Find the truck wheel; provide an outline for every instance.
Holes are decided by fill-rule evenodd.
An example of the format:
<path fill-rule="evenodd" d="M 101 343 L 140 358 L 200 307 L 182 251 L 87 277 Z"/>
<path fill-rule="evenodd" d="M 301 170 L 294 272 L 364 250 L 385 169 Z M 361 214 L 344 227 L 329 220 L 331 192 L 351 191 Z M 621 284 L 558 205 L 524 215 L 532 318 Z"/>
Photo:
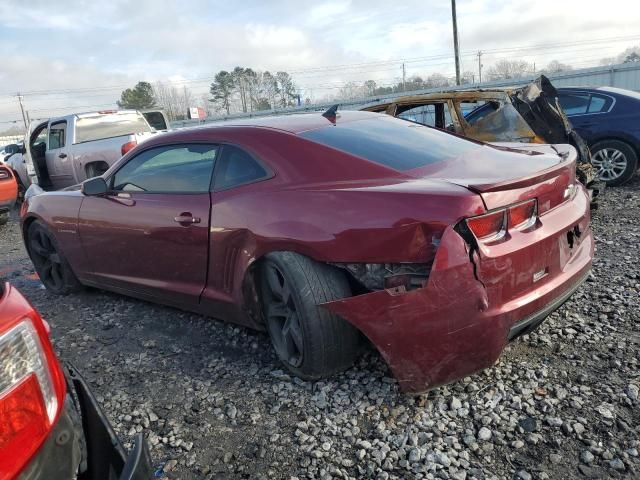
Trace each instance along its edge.
<path fill-rule="evenodd" d="M 9 216 L 9 212 L 5 212 L 5 213 L 0 214 L 0 226 L 6 225 L 8 222 L 10 217 Z"/>
<path fill-rule="evenodd" d="M 36 271 L 45 287 L 53 293 L 60 295 L 66 295 L 80 290 L 82 286 L 73 272 L 68 262 L 62 254 L 54 237 L 42 222 L 36 221 L 29 226 L 28 233 L 28 250 Z"/>
<path fill-rule="evenodd" d="M 598 170 L 599 178 L 609 186 L 617 186 L 625 183 L 632 178 L 637 168 L 638 158 L 636 153 L 632 147 L 623 141 L 615 140 L 605 140 L 597 143 L 591 148 L 592 154 L 592 163 Z"/>
<path fill-rule="evenodd" d="M 106 172 L 110 166 L 105 162 L 95 162 L 85 165 L 85 171 L 87 179 L 99 176 Z"/>
<path fill-rule="evenodd" d="M 260 285 L 262 305 L 268 331 L 276 353 L 287 369 L 300 378 L 312 380 L 328 376 L 352 366 L 359 352 L 361 339 L 359 331 L 344 320 L 321 307 L 318 304 L 350 296 L 351 292 L 348 281 L 343 272 L 293 252 L 277 252 L 267 255 L 260 272 Z"/>

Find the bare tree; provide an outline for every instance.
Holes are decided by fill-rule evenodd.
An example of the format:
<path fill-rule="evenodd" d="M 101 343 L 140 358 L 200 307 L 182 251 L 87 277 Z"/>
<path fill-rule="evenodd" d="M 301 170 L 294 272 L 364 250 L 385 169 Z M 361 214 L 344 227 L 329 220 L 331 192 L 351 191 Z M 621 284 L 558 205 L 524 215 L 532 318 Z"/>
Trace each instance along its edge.
<path fill-rule="evenodd" d="M 445 76 L 437 72 L 430 75 L 427 79 L 425 83 L 425 88 L 434 88 L 445 87 L 449 85 L 449 80 Z"/>
<path fill-rule="evenodd" d="M 640 62 L 640 45 L 632 47 L 626 49 L 620 54 L 616 57 L 617 63 L 633 63 Z"/>
<path fill-rule="evenodd" d="M 493 80 L 506 79 L 514 79 L 522 77 L 533 70 L 532 66 L 524 60 L 510 60 L 504 59 L 497 62 L 491 67 L 488 70 L 488 77 Z"/>
<path fill-rule="evenodd" d="M 464 84 L 471 84 L 475 83 L 475 73 L 471 71 L 464 71 L 462 74 L 461 83 Z"/>
<path fill-rule="evenodd" d="M 294 105 L 294 99 L 296 96 L 295 89 L 295 85 L 291 77 L 288 73 L 283 71 L 276 72 L 276 77 L 278 85 L 280 101 L 280 106 L 284 108 Z"/>
<path fill-rule="evenodd" d="M 193 104 L 193 97 L 190 90 L 185 85 L 180 89 L 175 86 L 161 82 L 157 82 L 153 87 L 153 94 L 157 105 L 165 111 L 170 120 L 180 120 L 186 118 L 188 110 Z"/>
<path fill-rule="evenodd" d="M 377 85 L 375 81 L 373 80 L 368 80 L 364 82 L 364 86 L 366 90 L 367 95 L 371 96 L 374 95 L 375 90 Z"/>
<path fill-rule="evenodd" d="M 365 91 L 366 87 L 364 85 L 360 85 L 355 82 L 352 81 L 348 82 L 339 89 L 338 96 L 339 99 L 346 100 L 362 97 L 366 95 Z"/>
<path fill-rule="evenodd" d="M 267 101 L 270 106 L 269 109 L 272 109 L 276 107 L 277 98 L 280 92 L 277 79 L 269 71 L 265 71 L 261 77 L 261 82 L 260 89 L 264 97 Z"/>
<path fill-rule="evenodd" d="M 570 65 L 562 63 L 556 60 L 552 60 L 552 61 L 548 63 L 546 67 L 542 71 L 542 73 L 548 73 L 550 74 L 573 70 L 573 67 Z"/>

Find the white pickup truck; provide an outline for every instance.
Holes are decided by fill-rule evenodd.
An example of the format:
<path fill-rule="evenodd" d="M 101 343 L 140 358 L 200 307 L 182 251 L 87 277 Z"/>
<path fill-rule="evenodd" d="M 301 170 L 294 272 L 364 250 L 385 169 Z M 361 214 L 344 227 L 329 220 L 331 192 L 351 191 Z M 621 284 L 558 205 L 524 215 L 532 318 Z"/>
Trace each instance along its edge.
<path fill-rule="evenodd" d="M 153 135 L 154 131 L 141 113 L 135 110 L 111 110 L 68 115 L 39 122 L 32 122 L 25 137 L 24 148 L 22 154 L 26 175 L 18 173 L 25 189 L 33 182 L 48 190 L 57 190 L 80 183 L 86 179 L 102 174 L 125 153 L 139 143 Z"/>

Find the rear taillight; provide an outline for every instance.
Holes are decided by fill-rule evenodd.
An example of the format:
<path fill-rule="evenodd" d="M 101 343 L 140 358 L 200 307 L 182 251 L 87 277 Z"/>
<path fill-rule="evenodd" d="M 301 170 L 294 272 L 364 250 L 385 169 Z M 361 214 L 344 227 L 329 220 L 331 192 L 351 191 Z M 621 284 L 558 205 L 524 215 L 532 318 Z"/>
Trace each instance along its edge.
<path fill-rule="evenodd" d="M 3 180 L 11 179 L 12 177 L 11 173 L 7 168 L 1 167 L 0 168 L 0 181 Z"/>
<path fill-rule="evenodd" d="M 7 285 L 8 294 L 0 300 L 0 478 L 15 478 L 46 439 L 61 410 L 66 392 L 63 373 L 51 347 L 44 325 L 38 315 L 18 293 Z"/>
<path fill-rule="evenodd" d="M 465 221 L 469 229 L 478 240 L 485 242 L 495 242 L 506 238 L 509 230 L 527 230 L 535 225 L 538 217 L 537 200 L 532 199 L 526 201 L 495 210 L 483 215 L 467 218 Z"/>
<path fill-rule="evenodd" d="M 533 199 L 512 206 L 508 208 L 508 228 L 526 229 L 534 225 L 537 219 L 537 201 Z"/>
<path fill-rule="evenodd" d="M 506 211 L 503 209 L 486 214 L 469 218 L 466 221 L 467 225 L 477 239 L 485 241 L 495 241 L 504 237 L 506 233 Z"/>
<path fill-rule="evenodd" d="M 123 156 L 137 145 L 137 141 L 135 140 L 133 140 L 122 145 L 121 150 L 121 155 L 123 155 Z"/>

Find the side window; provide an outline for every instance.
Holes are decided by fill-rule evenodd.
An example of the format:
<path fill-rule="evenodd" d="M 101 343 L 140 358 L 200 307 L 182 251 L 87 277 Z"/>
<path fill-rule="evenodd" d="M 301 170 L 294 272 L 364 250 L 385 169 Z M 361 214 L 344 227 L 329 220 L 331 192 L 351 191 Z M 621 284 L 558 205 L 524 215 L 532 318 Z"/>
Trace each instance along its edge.
<path fill-rule="evenodd" d="M 66 136 L 66 131 L 67 121 L 52 124 L 49 129 L 49 150 L 59 149 L 65 146 Z"/>
<path fill-rule="evenodd" d="M 397 117 L 402 119 L 407 120 L 424 125 L 444 129 L 452 122 L 448 102 L 439 103 L 415 106 L 407 105 L 398 105 Z"/>
<path fill-rule="evenodd" d="M 586 94 L 559 94 L 558 98 L 561 106 L 564 111 L 567 115 L 582 114 L 587 113 L 589 105 L 590 99 L 590 95 Z"/>
<path fill-rule="evenodd" d="M 480 101 L 476 102 L 460 102 L 460 111 L 468 125 L 473 125 L 495 111 L 501 106 L 499 102 L 495 101 L 486 102 L 484 101 Z"/>
<path fill-rule="evenodd" d="M 112 178 L 111 187 L 114 191 L 161 193 L 201 193 L 209 191 L 214 166 L 219 149 L 217 145 L 197 144 L 185 144 L 153 148 L 142 152 L 133 158 L 117 171 Z"/>
<path fill-rule="evenodd" d="M 591 95 L 591 100 L 588 109 L 588 113 L 597 113 L 601 112 L 606 109 L 605 106 L 606 105 L 608 109 L 608 101 L 607 97 L 603 97 L 599 95 Z"/>
<path fill-rule="evenodd" d="M 222 190 L 259 180 L 267 177 L 268 173 L 253 157 L 243 150 L 237 147 L 230 145 L 224 145 L 222 154 L 214 182 L 214 190 Z"/>
<path fill-rule="evenodd" d="M 435 127 L 437 126 L 436 108 L 434 104 L 429 104 L 406 109 L 401 113 L 397 115 L 399 118 L 411 121 L 425 125 Z"/>

